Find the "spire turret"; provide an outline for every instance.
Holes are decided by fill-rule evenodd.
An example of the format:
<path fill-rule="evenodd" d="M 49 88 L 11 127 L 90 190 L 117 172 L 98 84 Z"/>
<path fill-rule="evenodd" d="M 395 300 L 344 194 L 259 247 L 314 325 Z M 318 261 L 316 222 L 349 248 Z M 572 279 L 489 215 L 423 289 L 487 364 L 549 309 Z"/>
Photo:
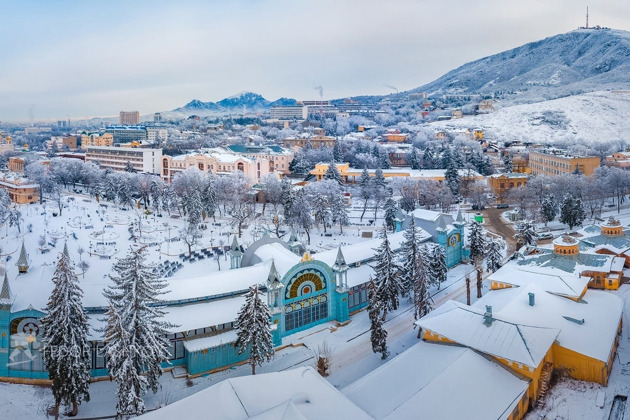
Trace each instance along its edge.
<path fill-rule="evenodd" d="M 24 244 L 23 240 L 19 258 L 16 264 L 18 267 L 19 273 L 24 273 L 28 272 L 29 267 L 29 263 L 27 255 Z"/>

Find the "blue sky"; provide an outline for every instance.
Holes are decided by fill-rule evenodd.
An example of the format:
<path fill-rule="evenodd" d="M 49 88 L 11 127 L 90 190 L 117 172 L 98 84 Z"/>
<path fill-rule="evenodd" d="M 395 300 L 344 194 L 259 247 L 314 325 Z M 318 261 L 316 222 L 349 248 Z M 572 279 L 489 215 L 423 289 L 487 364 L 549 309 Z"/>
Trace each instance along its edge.
<path fill-rule="evenodd" d="M 482 0 L 474 2 L 467 0 L 356 0 L 142 1 L 0 1 L 2 16 L 0 34 L 0 120 L 27 120 L 29 106 L 37 120 L 117 115 L 120 110 L 138 110 L 143 114 L 173 109 L 195 98 L 205 101 L 216 101 L 243 90 L 254 91 L 271 100 L 281 97 L 316 99 L 319 95 L 313 87 L 323 86 L 325 99 L 355 95 L 391 93 L 393 85 L 401 91 L 418 87 L 467 62 L 549 36 L 569 31 L 584 23 L 586 3 L 569 0 L 542 1 Z M 591 23 L 630 31 L 630 3 L 626 0 L 589 0 Z"/>

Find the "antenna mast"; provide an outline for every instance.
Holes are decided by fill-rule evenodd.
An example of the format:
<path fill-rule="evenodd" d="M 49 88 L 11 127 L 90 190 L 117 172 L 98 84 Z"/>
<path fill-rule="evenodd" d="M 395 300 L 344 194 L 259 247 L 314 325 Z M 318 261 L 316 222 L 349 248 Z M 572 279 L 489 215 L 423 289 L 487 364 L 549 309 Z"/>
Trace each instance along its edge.
<path fill-rule="evenodd" d="M 588 22 L 588 7 L 587 5 L 586 16 L 586 29 L 590 28 L 589 27 Z"/>

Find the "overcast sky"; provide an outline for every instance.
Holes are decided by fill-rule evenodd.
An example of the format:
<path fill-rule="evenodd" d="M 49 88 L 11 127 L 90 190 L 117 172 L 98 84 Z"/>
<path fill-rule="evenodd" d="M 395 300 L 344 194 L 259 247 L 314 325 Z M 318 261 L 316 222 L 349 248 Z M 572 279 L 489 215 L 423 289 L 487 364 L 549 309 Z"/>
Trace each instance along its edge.
<path fill-rule="evenodd" d="M 271 101 L 283 96 L 299 99 L 319 99 L 315 86 L 324 87 L 324 99 L 366 94 L 385 94 L 393 92 L 392 86 L 401 91 L 418 87 L 465 63 L 584 25 L 587 2 L 571 0 L 449 0 L 349 0 L 113 1 L 18 1 L 0 0 L 0 121 L 27 120 L 31 106 L 36 120 L 118 115 L 119 110 L 139 110 L 141 114 L 174 109 L 195 98 L 204 101 L 216 101 L 244 90 L 257 92 Z M 589 0 L 590 23 L 630 31 L 630 0 Z"/>

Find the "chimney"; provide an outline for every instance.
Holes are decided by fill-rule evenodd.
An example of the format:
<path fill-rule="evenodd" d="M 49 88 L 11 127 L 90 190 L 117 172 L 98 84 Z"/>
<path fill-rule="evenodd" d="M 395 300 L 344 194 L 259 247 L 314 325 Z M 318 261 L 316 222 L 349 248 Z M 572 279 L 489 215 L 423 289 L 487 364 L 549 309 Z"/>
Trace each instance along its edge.
<path fill-rule="evenodd" d="M 534 306 L 535 302 L 535 294 L 531 292 L 528 293 L 529 299 L 529 306 Z"/>
<path fill-rule="evenodd" d="M 492 307 L 488 305 L 486 305 L 486 311 L 484 314 L 484 319 L 483 323 L 488 327 L 490 327 L 491 326 L 493 321 L 492 314 Z"/>

